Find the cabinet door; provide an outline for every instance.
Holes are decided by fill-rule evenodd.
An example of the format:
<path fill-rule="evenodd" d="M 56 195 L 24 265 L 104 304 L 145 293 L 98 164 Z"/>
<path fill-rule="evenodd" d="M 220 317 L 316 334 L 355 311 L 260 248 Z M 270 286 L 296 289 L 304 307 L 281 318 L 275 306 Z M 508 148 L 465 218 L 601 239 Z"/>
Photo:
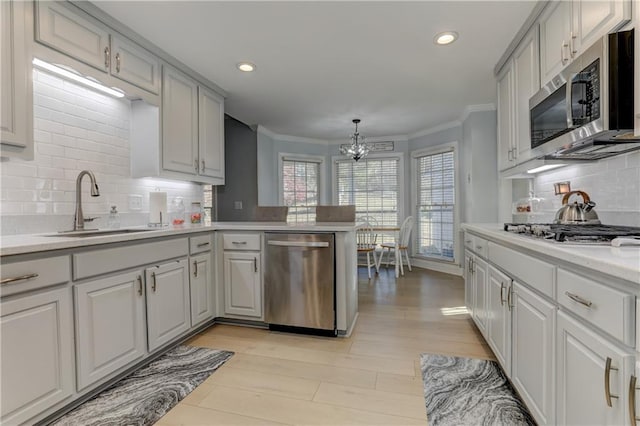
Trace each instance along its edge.
<path fill-rule="evenodd" d="M 225 174 L 224 139 L 224 113 L 223 98 L 211 91 L 201 86 L 200 85 L 199 90 L 199 150 L 200 174 L 206 176 L 224 179 Z"/>
<path fill-rule="evenodd" d="M 198 104 L 197 83 L 179 71 L 165 65 L 163 69 L 162 100 L 162 152 L 163 156 L 162 163 L 165 170 L 187 173 L 193 175 L 199 171 L 198 157 Z"/>
<path fill-rule="evenodd" d="M 573 0 L 573 21 L 572 30 L 574 55 L 587 48 L 600 38 L 610 32 L 619 28 L 631 18 L 631 1 L 619 0 L 606 0 L 602 1 L 586 0 Z"/>
<path fill-rule="evenodd" d="M 149 352 L 174 339 L 190 328 L 190 305 L 188 273 L 188 263 L 186 258 L 181 260 L 150 268 L 145 271 L 147 299 L 148 342 Z"/>
<path fill-rule="evenodd" d="M 628 423 L 626 410 L 628 406 L 628 381 L 633 369 L 633 354 L 612 344 L 561 311 L 558 313 L 557 342 L 557 424 L 570 425 L 619 425 Z M 606 401 L 606 394 L 607 385 L 612 396 L 610 408 Z M 611 359 L 611 368 L 606 375 L 607 358 Z"/>
<path fill-rule="evenodd" d="M 555 424 L 555 336 L 556 310 L 555 306 L 517 282 L 513 282 L 512 348 L 512 359 L 511 380 L 534 417 L 539 424 Z"/>
<path fill-rule="evenodd" d="M 262 317 L 262 306 L 260 260 L 260 253 L 254 252 L 224 252 L 224 282 L 225 304 L 225 313 L 230 314 L 254 317 Z"/>
<path fill-rule="evenodd" d="M 569 46 L 571 41 L 571 17 L 572 1 L 556 1 L 548 4 L 540 19 L 540 63 L 541 85 L 544 85 L 559 73 L 570 60 Z"/>
<path fill-rule="evenodd" d="M 191 314 L 191 325 L 194 326 L 202 322 L 212 318 L 214 314 L 213 309 L 214 304 L 213 295 L 213 276 L 211 268 L 212 264 L 211 257 L 211 253 L 206 253 L 201 255 L 191 257 L 190 262 L 191 271 L 190 278 Z"/>
<path fill-rule="evenodd" d="M 473 318 L 481 332 L 486 336 L 487 326 L 487 301 L 486 297 L 487 287 L 487 263 L 478 257 L 474 257 L 472 262 L 473 276 L 473 283 L 474 293 L 473 291 L 474 303 Z"/>
<path fill-rule="evenodd" d="M 35 37 L 37 41 L 102 71 L 108 72 L 110 59 L 109 43 L 109 30 L 98 21 L 71 5 L 59 2 L 45 1 L 40 1 L 36 3 L 36 26 Z"/>
<path fill-rule="evenodd" d="M 498 78 L 497 87 L 498 95 L 497 118 L 498 132 L 497 130 L 498 146 L 498 166 L 499 170 L 503 170 L 513 166 L 513 121 L 514 117 L 513 104 L 513 69 L 512 62 L 504 66 L 507 67 Z"/>
<path fill-rule="evenodd" d="M 145 328 L 143 282 L 141 272 L 132 272 L 76 285 L 74 289 L 76 317 L 77 387 L 79 391 L 111 373 L 144 356 L 145 352 Z"/>
<path fill-rule="evenodd" d="M 56 290 L 23 297 L 0 303 L 1 314 L 0 327 L 2 339 L 0 365 L 0 373 L 2 386 L 1 399 L 1 424 L 21 424 L 36 415 L 70 396 L 74 390 L 73 332 L 71 294 L 69 287 Z"/>
<path fill-rule="evenodd" d="M 525 38 L 515 52 L 513 60 L 514 80 L 514 94 L 513 98 L 514 106 L 514 118 L 513 123 L 514 127 L 515 143 L 513 147 L 516 160 L 520 163 L 527 160 L 529 157 L 531 146 L 529 100 L 540 88 L 539 65 L 538 28 L 534 27 Z"/>
<path fill-rule="evenodd" d="M 509 304 L 512 302 L 510 294 L 511 290 L 511 278 L 489 265 L 489 273 L 487 287 L 487 341 L 508 376 L 510 376 L 511 370 L 511 309 Z"/>
<path fill-rule="evenodd" d="M 33 105 L 31 67 L 31 59 L 29 53 L 25 21 L 26 17 L 25 3 L 21 1 L 1 1 L 0 6 L 0 41 L 1 45 L 0 70 L 0 128 L 2 156 L 14 156 L 29 160 L 33 159 Z"/>
<path fill-rule="evenodd" d="M 116 77 L 155 94 L 159 94 L 160 82 L 160 64 L 159 59 L 141 47 L 126 39 L 118 35 L 112 35 L 111 42 L 112 53 L 113 57 L 111 61 L 111 74 Z"/>
<path fill-rule="evenodd" d="M 465 262 L 464 266 L 465 270 L 465 303 L 467 310 L 472 317 L 473 315 L 474 308 L 473 279 L 473 275 L 471 265 L 472 254 L 468 251 L 465 251 Z"/>

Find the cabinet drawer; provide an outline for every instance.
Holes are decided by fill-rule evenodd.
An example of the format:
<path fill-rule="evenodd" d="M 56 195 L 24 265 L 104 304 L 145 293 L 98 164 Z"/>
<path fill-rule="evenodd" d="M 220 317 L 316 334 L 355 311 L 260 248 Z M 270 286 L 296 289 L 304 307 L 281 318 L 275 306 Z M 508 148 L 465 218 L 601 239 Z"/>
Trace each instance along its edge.
<path fill-rule="evenodd" d="M 470 250 L 484 258 L 488 258 L 488 241 L 478 236 L 473 235 L 465 232 L 464 243 L 465 247 Z"/>
<path fill-rule="evenodd" d="M 194 254 L 211 250 L 212 246 L 212 237 L 210 233 L 206 235 L 197 236 L 189 238 L 190 244 L 190 254 Z"/>
<path fill-rule="evenodd" d="M 0 295 L 4 297 L 9 295 L 41 288 L 48 286 L 65 283 L 70 281 L 70 260 L 69 256 L 54 257 L 13 263 L 3 263 L 0 274 L 2 281 L 5 281 L 0 288 Z"/>
<path fill-rule="evenodd" d="M 106 249 L 102 249 L 90 251 L 73 255 L 73 263 L 74 279 L 80 279 L 131 268 L 139 266 L 188 255 L 188 242 L 186 238 L 175 239 Z"/>
<path fill-rule="evenodd" d="M 247 234 L 236 233 L 232 234 L 223 234 L 223 246 L 225 250 L 261 250 L 260 239 L 260 234 Z"/>
<path fill-rule="evenodd" d="M 631 294 L 604 285 L 592 280 L 558 268 L 558 302 L 567 309 L 590 322 L 629 346 L 635 346 L 635 297 Z"/>
<path fill-rule="evenodd" d="M 488 242 L 488 257 L 490 261 L 520 280 L 553 299 L 553 291 L 555 266 L 516 251 L 491 242 Z"/>
<path fill-rule="evenodd" d="M 464 246 L 468 249 L 473 251 L 474 249 L 474 236 L 466 232 L 464 235 Z"/>

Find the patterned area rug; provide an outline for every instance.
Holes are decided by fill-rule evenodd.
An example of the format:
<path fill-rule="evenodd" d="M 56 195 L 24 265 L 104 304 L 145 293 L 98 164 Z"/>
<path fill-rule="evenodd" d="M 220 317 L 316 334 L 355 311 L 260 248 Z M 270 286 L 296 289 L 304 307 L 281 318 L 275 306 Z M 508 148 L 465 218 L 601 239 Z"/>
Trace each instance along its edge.
<path fill-rule="evenodd" d="M 421 366 L 428 422 L 429 426 L 464 425 L 535 425 L 536 423 L 520 399 L 497 363 L 493 361 L 439 355 L 421 354 Z"/>
<path fill-rule="evenodd" d="M 61 418 L 53 424 L 57 426 L 96 425 L 152 425 L 181 400 L 192 391 L 233 355 L 233 352 L 186 346 L 178 346 L 143 368 L 139 369 Z"/>

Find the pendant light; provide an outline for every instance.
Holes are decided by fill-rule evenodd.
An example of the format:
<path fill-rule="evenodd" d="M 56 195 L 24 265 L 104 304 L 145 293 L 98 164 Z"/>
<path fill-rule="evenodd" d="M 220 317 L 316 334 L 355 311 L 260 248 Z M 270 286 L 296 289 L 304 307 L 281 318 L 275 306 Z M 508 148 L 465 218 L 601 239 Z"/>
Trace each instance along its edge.
<path fill-rule="evenodd" d="M 353 119 L 352 121 L 355 125 L 355 132 L 351 136 L 351 145 L 346 145 L 341 147 L 340 152 L 356 161 L 356 162 L 362 158 L 366 157 L 369 152 L 369 147 L 365 144 L 365 139 L 358 131 L 358 124 L 362 121 L 359 119 Z"/>

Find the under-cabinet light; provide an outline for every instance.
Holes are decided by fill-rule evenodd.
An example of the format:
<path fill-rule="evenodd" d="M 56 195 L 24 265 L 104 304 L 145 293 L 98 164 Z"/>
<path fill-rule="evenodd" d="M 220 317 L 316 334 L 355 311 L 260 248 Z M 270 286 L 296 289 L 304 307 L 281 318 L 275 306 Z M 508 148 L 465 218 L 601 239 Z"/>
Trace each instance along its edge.
<path fill-rule="evenodd" d="M 541 172 L 546 171 L 560 167 L 567 165 L 565 164 L 546 164 L 526 171 L 528 172 L 526 173 L 533 174 Z"/>
<path fill-rule="evenodd" d="M 82 84 L 117 98 L 121 98 L 125 96 L 123 92 L 103 85 L 90 79 L 53 64 L 43 61 L 37 58 L 33 58 L 32 65 L 51 72 L 66 78 Z"/>

